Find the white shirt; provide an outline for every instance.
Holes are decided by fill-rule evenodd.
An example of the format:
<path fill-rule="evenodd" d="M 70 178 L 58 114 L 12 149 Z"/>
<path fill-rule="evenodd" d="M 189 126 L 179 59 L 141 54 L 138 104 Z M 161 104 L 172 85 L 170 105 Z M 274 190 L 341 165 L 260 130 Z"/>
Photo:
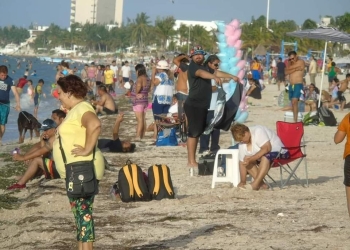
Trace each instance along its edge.
<path fill-rule="evenodd" d="M 269 152 L 280 152 L 282 147 L 284 146 L 280 139 L 275 132 L 265 127 L 260 125 L 256 125 L 256 126 L 249 127 L 249 128 L 251 135 L 252 150 L 248 152 L 247 145 L 247 144 L 240 143 L 239 146 L 239 161 L 243 161 L 245 156 L 252 156 L 259 152 L 261 148 L 266 142 L 270 141 L 271 145 L 271 151 Z M 283 150 L 282 153 L 288 152 L 287 151 L 287 150 Z"/>
<path fill-rule="evenodd" d="M 317 72 L 317 65 L 315 60 L 311 60 L 309 67 L 310 74 L 316 74 Z"/>
<path fill-rule="evenodd" d="M 130 70 L 131 72 L 130 66 L 126 66 L 124 65 L 121 69 L 122 73 L 122 77 L 127 78 L 131 77 L 130 76 Z"/>
<path fill-rule="evenodd" d="M 178 113 L 178 104 L 177 101 L 174 105 L 170 106 L 169 110 L 168 111 L 169 113 L 174 114 Z"/>
<path fill-rule="evenodd" d="M 277 66 L 276 61 L 274 58 L 272 61 L 272 65 L 270 66 L 275 67 Z"/>
<path fill-rule="evenodd" d="M 119 66 L 115 65 L 116 66 L 110 65 L 110 69 L 114 71 L 114 76 L 115 78 L 118 74 L 118 67 Z"/>
<path fill-rule="evenodd" d="M 211 110 L 215 110 L 216 106 L 217 99 L 218 95 L 218 91 L 217 90 L 213 92 L 212 93 L 212 94 L 210 106 L 208 110 L 213 111 Z M 216 84 L 215 80 L 211 79 L 211 84 L 213 87 L 217 85 Z"/>

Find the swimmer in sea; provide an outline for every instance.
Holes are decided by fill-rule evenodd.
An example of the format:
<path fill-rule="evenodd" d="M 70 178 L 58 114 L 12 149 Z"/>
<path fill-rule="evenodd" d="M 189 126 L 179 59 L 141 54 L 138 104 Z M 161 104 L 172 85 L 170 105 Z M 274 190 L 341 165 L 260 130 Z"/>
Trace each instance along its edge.
<path fill-rule="evenodd" d="M 32 80 L 28 80 L 27 85 L 28 83 L 27 93 L 30 98 L 30 103 L 33 103 L 34 95 L 34 91 L 33 84 Z"/>
<path fill-rule="evenodd" d="M 46 99 L 46 95 L 42 92 L 42 86 L 44 85 L 44 81 L 45 80 L 41 79 L 38 81 L 38 85 L 35 87 L 34 92 L 34 107 L 35 105 L 34 112 L 34 117 L 37 118 L 38 118 L 38 111 L 40 100 L 41 95 L 43 95 Z"/>

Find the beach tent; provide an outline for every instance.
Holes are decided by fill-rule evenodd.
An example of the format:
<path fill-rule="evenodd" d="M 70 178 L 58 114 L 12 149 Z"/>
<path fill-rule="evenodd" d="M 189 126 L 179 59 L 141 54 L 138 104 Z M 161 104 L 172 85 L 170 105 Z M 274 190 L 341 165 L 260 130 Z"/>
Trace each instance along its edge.
<path fill-rule="evenodd" d="M 315 29 L 299 30 L 301 31 L 288 32 L 287 35 L 290 36 L 299 38 L 303 38 L 320 40 L 324 40 L 325 42 L 325 51 L 323 59 L 322 75 L 321 80 L 320 91 L 322 91 L 324 75 L 326 62 L 327 48 L 328 42 L 349 43 L 350 43 L 350 35 L 346 33 L 339 31 L 335 28 L 331 27 L 320 27 Z M 319 101 L 318 106 L 320 106 L 321 98 L 319 98 Z"/>
<path fill-rule="evenodd" d="M 267 50 L 266 49 L 263 45 L 259 44 L 255 50 L 254 50 L 252 54 L 253 54 L 253 58 L 254 57 L 259 55 L 260 56 L 265 56 L 267 54 Z"/>

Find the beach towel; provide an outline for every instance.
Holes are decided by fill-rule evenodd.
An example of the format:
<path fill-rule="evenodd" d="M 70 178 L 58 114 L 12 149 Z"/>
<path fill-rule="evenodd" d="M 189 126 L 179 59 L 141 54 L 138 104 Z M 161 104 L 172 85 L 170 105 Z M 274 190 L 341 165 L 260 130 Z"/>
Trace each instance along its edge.
<path fill-rule="evenodd" d="M 214 127 L 216 129 L 220 129 L 226 131 L 228 131 L 234 121 L 234 119 L 238 110 L 241 101 L 243 97 L 243 85 L 238 83 L 234 93 L 231 98 L 227 101 L 226 102 L 224 108 L 224 112 L 220 121 L 217 122 Z"/>
<path fill-rule="evenodd" d="M 243 97 L 243 85 L 238 83 L 231 98 L 226 101 L 226 94 L 222 89 L 218 89 L 218 94 L 217 105 L 214 113 L 214 117 L 211 121 L 207 126 L 205 130 L 204 134 L 210 134 L 213 129 L 220 129 L 226 131 L 228 131 L 231 125 L 238 110 L 240 102 Z M 221 90 L 224 92 L 223 94 Z"/>
<path fill-rule="evenodd" d="M 218 87 L 217 93 L 218 91 L 218 93 L 216 105 L 214 112 L 214 117 L 207 126 L 203 134 L 207 134 L 206 135 L 210 134 L 214 127 L 222 118 L 224 111 L 226 100 L 226 94 L 222 87 Z"/>

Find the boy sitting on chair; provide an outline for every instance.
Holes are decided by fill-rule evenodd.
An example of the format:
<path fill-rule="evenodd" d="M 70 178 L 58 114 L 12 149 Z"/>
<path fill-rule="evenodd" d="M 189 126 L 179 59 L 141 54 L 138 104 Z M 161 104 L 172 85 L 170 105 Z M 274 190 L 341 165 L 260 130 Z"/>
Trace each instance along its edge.
<path fill-rule="evenodd" d="M 269 170 L 272 162 L 275 159 L 279 156 L 280 159 L 287 159 L 290 157 L 289 150 L 281 149 L 284 146 L 280 139 L 275 132 L 263 126 L 259 125 L 248 127 L 242 124 L 234 124 L 230 130 L 235 141 L 239 143 L 239 162 L 240 176 L 241 180 L 238 187 L 254 190 L 265 189 L 269 188 L 263 181 Z M 248 172 L 254 180 L 251 184 L 246 184 L 246 178 Z M 256 167 L 258 163 L 260 167 Z"/>

